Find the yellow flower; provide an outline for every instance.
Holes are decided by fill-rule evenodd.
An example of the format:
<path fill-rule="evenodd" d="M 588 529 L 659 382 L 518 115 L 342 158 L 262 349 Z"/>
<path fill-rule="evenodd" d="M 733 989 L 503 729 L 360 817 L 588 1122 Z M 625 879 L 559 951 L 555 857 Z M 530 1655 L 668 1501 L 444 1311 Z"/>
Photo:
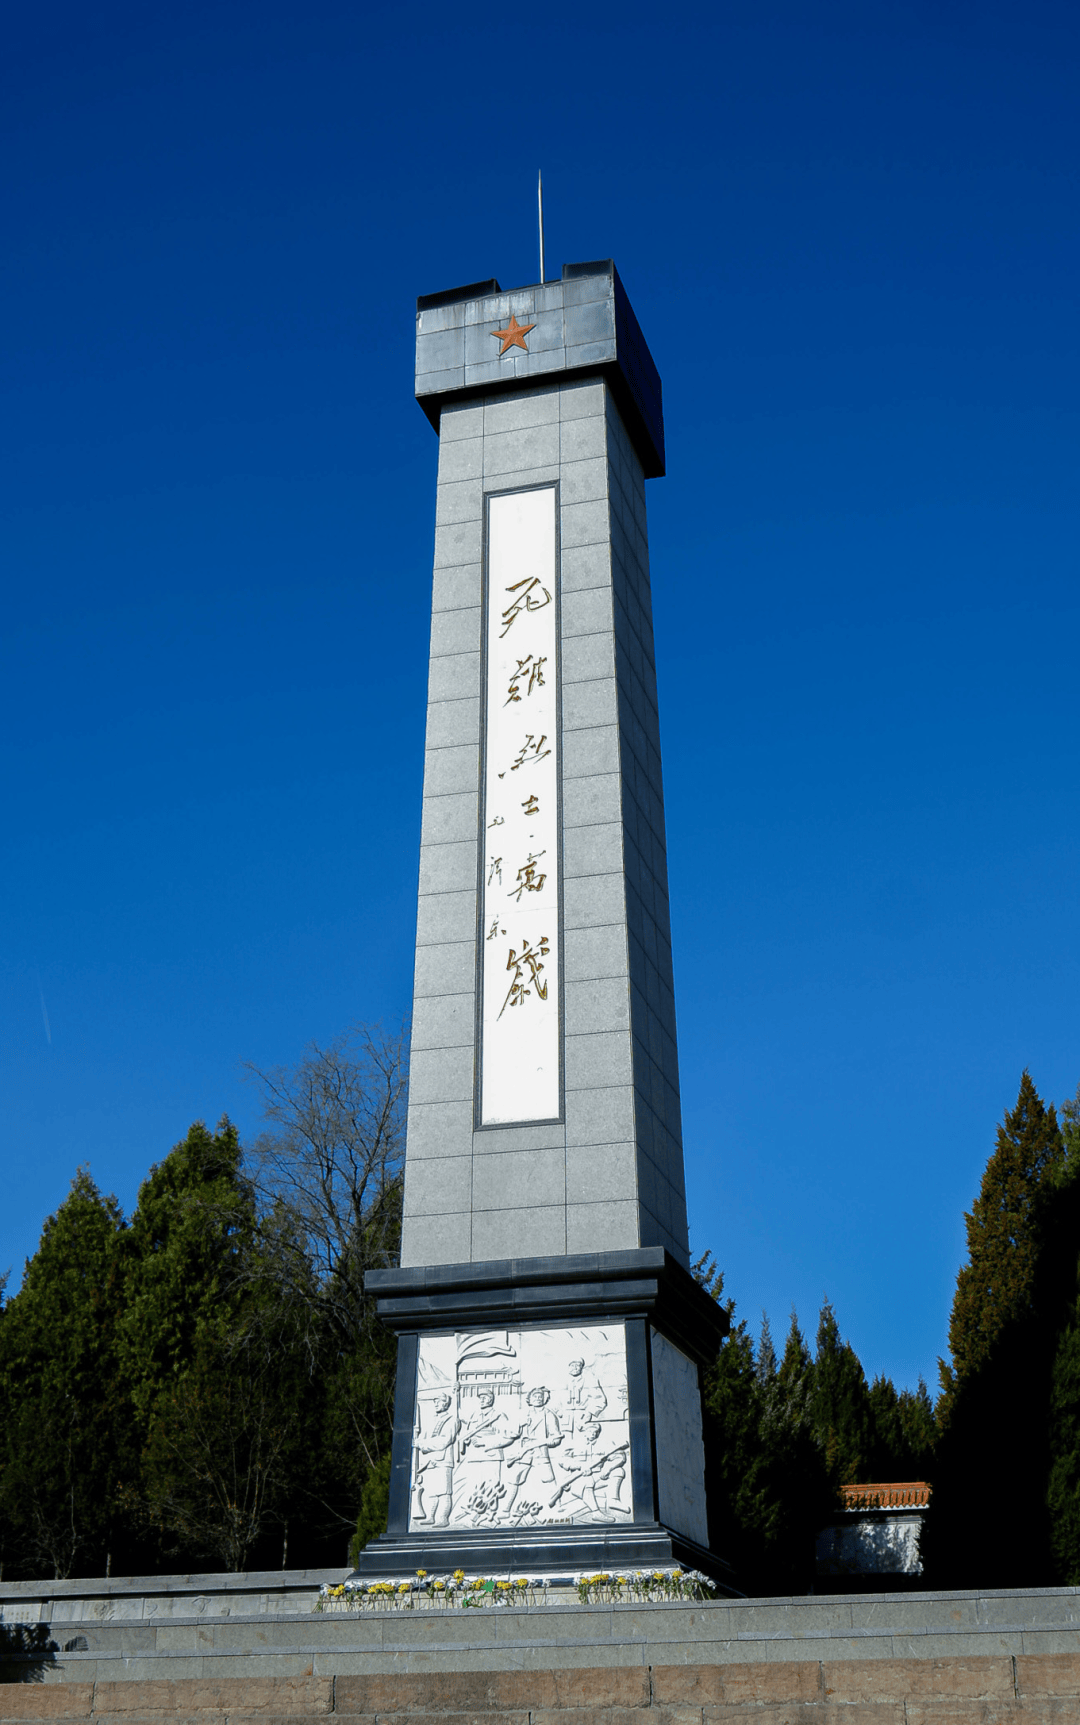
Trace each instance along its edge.
<path fill-rule="evenodd" d="M 453 1572 L 453 1579 L 459 1583 L 463 1581 L 465 1574 L 464 1570 L 459 1568 Z"/>
<path fill-rule="evenodd" d="M 417 1578 L 424 1578 L 428 1575 L 426 1569 L 421 1568 L 416 1571 Z"/>

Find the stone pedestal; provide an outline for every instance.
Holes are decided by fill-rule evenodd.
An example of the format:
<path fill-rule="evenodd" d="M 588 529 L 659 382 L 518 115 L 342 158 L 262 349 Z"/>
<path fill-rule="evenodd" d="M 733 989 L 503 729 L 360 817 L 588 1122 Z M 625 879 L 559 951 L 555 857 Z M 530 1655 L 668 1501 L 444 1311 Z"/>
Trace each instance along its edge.
<path fill-rule="evenodd" d="M 688 1562 L 719 1574 L 725 1566 L 707 1551 L 699 1370 L 714 1356 L 726 1319 L 689 1275 L 661 770 L 644 486 L 665 470 L 660 380 L 613 263 L 566 266 L 560 281 L 503 294 L 495 281 L 418 301 L 416 395 L 440 436 L 428 713 L 401 1269 L 368 1276 L 382 1316 L 400 1335 L 390 1530 L 361 1555 L 361 1574 L 406 1574 L 417 1568 L 536 1572 Z"/>

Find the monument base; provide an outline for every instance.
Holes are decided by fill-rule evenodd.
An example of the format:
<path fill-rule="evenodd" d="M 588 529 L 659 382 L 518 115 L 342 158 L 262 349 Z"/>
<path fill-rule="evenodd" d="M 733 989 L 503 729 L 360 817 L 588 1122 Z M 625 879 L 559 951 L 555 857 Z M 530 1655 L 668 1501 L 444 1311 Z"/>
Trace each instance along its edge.
<path fill-rule="evenodd" d="M 469 1576 L 499 1579 L 542 1578 L 551 1585 L 567 1584 L 582 1573 L 628 1574 L 634 1571 L 677 1568 L 700 1570 L 715 1582 L 718 1596 L 740 1597 L 729 1565 L 710 1551 L 660 1524 L 637 1523 L 615 1527 L 572 1527 L 493 1530 L 461 1528 L 383 1536 L 364 1547 L 353 1575 L 363 1581 L 408 1579 L 421 1569 L 432 1575 L 448 1575 L 461 1568 Z"/>
<path fill-rule="evenodd" d="M 509 1578 L 679 1567 L 700 1569 L 729 1594 L 737 1592 L 729 1564 L 708 1549 L 700 1372 L 713 1361 L 728 1324 L 725 1313 L 663 1247 L 617 1252 L 375 1271 L 365 1278 L 381 1318 L 399 1337 L 388 1531 L 360 1554 L 357 1579 L 408 1579 L 418 1570 Z"/>

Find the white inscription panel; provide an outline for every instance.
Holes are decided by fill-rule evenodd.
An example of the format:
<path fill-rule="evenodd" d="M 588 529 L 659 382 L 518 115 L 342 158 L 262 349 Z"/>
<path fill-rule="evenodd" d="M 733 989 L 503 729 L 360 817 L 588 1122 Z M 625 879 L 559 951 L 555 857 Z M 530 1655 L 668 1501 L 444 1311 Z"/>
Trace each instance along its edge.
<path fill-rule="evenodd" d="M 482 890 L 481 1124 L 501 1124 L 554 1119 L 560 1115 L 560 1028 L 558 903 L 560 843 L 558 799 L 558 715 L 555 488 L 549 487 L 489 498 L 487 582 L 483 865 Z"/>
<path fill-rule="evenodd" d="M 625 1328 L 619 1323 L 550 1330 L 497 1330 L 420 1337 L 414 1435 L 410 1529 L 624 1523 L 632 1519 Z"/>

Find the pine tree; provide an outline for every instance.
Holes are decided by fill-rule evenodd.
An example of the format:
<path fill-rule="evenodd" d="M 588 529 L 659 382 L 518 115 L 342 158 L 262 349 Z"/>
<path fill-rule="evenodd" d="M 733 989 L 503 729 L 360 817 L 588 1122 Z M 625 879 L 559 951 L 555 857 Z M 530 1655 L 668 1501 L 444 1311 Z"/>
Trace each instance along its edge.
<path fill-rule="evenodd" d="M 125 1361 L 143 1435 L 142 1469 L 136 1504 L 144 1524 L 156 1529 L 167 1557 L 213 1558 L 229 1569 L 240 1569 L 271 1526 L 285 1523 L 303 1471 L 318 1472 L 318 1456 L 304 1456 L 302 1436 L 318 1394 L 284 1305 L 262 1270 L 254 1191 L 242 1173 L 242 1155 L 235 1128 L 224 1119 L 214 1135 L 199 1121 L 143 1183 L 127 1239 L 126 1308 L 122 1325 Z"/>
<path fill-rule="evenodd" d="M 925 1480 L 931 1475 L 937 1434 L 933 1405 L 925 1381 L 920 1377 L 916 1392 L 905 1389 L 898 1392 L 891 1380 L 880 1374 L 870 1387 L 869 1395 L 872 1421 L 871 1457 L 868 1476 L 876 1482 Z"/>
<path fill-rule="evenodd" d="M 806 1591 L 813 1584 L 815 1537 L 828 1512 L 830 1493 L 824 1467 L 812 1434 L 807 1411 L 809 1358 L 794 1318 L 784 1360 L 777 1370 L 767 1319 L 757 1357 L 746 1323 L 735 1318 L 734 1301 L 727 1301 L 731 1331 L 705 1381 L 706 1464 L 711 1543 L 733 1563 L 740 1588 L 760 1595 Z M 722 1292 L 722 1276 L 715 1272 L 710 1289 L 717 1298 Z"/>
<path fill-rule="evenodd" d="M 942 1395 L 937 1412 L 943 1426 L 951 1419 L 959 1384 L 986 1360 L 993 1344 L 1008 1323 L 1028 1310 L 1038 1248 L 1034 1222 L 1038 1187 L 1047 1173 L 1063 1167 L 1066 1152 L 1053 1104 L 1045 1107 L 1026 1068 L 1022 1075 L 1017 1102 L 998 1129 L 996 1148 L 984 1172 L 979 1196 L 965 1217 L 969 1261 L 959 1270 L 949 1329 L 950 1367 L 941 1362 Z"/>
<path fill-rule="evenodd" d="M 775 1383 L 778 1372 L 778 1363 L 771 1334 L 771 1329 L 767 1314 L 763 1312 L 761 1332 L 758 1346 L 756 1371 L 759 1384 L 766 1393 L 770 1392 Z"/>
<path fill-rule="evenodd" d="M 826 1297 L 820 1313 L 813 1370 L 810 1414 L 815 1436 L 823 1454 L 829 1477 L 835 1486 L 864 1478 L 871 1454 L 873 1424 L 870 1398 L 863 1369 L 851 1345 L 842 1340 L 833 1308 Z"/>
<path fill-rule="evenodd" d="M 0 1517 L 5 1523 L 5 1552 L 24 1573 L 64 1576 L 107 1572 L 118 1527 L 122 1488 L 137 1470 L 131 1415 L 119 1359 L 118 1334 L 121 1295 L 120 1252 L 126 1225 L 115 1197 L 102 1197 L 86 1169 L 80 1169 L 64 1202 L 45 1223 L 37 1252 L 27 1263 L 22 1287 L 4 1309 L 0 1335 Z"/>
<path fill-rule="evenodd" d="M 934 1467 L 934 1493 L 923 1543 L 929 1585 L 946 1587 L 1045 1586 L 1054 1580 L 1056 1567 L 1070 1568 L 1066 1553 L 1055 1558 L 1055 1514 L 1067 1545 L 1070 1493 L 1071 1351 L 1060 1343 L 1076 1298 L 1077 1218 L 1072 1173 L 1053 1105 L 1045 1106 L 1025 1070 L 1015 1108 L 1006 1115 L 967 1222 L 968 1261 L 959 1272 L 950 1328 L 951 1368 L 942 1365 L 942 1391 L 937 1410 L 941 1431 Z M 985 1505 L 1004 1500 L 1007 1514 L 987 1515 Z M 1051 1402 L 1056 1394 L 1058 1414 L 1056 1433 Z"/>

